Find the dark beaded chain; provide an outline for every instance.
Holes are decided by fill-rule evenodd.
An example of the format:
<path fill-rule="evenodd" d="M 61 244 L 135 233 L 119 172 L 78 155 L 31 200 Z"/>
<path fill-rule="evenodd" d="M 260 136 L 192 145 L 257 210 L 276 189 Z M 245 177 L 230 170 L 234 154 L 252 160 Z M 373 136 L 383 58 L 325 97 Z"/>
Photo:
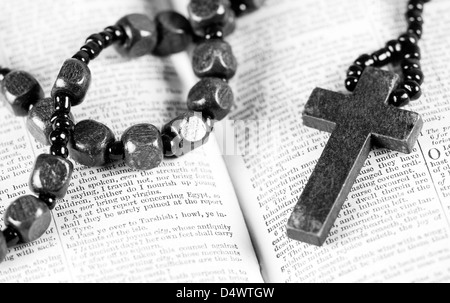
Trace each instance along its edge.
<path fill-rule="evenodd" d="M 424 4 L 431 0 L 410 0 L 408 4 L 406 16 L 408 24 L 407 32 L 403 34 L 396 40 L 388 41 L 385 47 L 375 52 L 371 55 L 367 54 L 361 55 L 348 70 L 345 82 L 346 89 L 351 92 L 354 91 L 365 68 L 369 66 L 381 67 L 391 63 L 400 63 L 401 69 L 403 73 L 403 80 L 389 98 L 389 104 L 398 107 L 407 105 L 410 101 L 414 101 L 420 98 L 422 94 L 421 86 L 424 81 L 424 75 L 421 69 L 421 51 L 418 45 L 423 33 L 423 19 L 422 15 L 424 8 Z"/>
<path fill-rule="evenodd" d="M 69 155 L 79 163 L 89 166 L 99 166 L 111 161 L 124 160 L 132 168 L 143 170 L 155 168 L 161 163 L 163 156 L 180 156 L 206 143 L 214 123 L 225 118 L 233 105 L 233 93 L 226 82 L 236 74 L 237 64 L 230 45 L 222 39 L 234 31 L 235 25 L 235 16 L 257 9 L 263 4 L 262 0 L 192 0 L 189 5 L 190 22 L 176 12 L 163 12 L 157 15 L 154 22 L 144 15 L 135 14 L 126 16 L 119 20 L 116 25 L 107 27 L 104 31 L 89 36 L 85 43 L 73 57 L 65 61 L 52 90 L 52 99 L 46 99 L 39 83 L 29 73 L 0 68 L 0 78 L 5 104 L 17 115 L 24 116 L 28 114 L 27 127 L 36 139 L 42 143 L 50 145 L 50 154 L 39 155 L 31 172 L 30 188 L 37 196 L 27 195 L 15 200 L 5 211 L 5 223 L 7 227 L 0 234 L 0 263 L 5 257 L 8 249 L 19 244 L 35 241 L 45 233 L 51 222 L 50 210 L 54 209 L 58 199 L 62 199 L 68 190 L 74 166 L 68 159 Z M 194 51 L 193 66 L 194 72 L 201 80 L 191 90 L 188 97 L 188 111 L 164 126 L 161 132 L 153 125 L 143 124 L 133 126 L 124 132 L 121 141 L 116 141 L 111 130 L 103 124 L 90 120 L 74 123 L 71 108 L 83 102 L 90 84 L 91 76 L 88 64 L 106 48 L 116 43 L 119 51 L 131 57 L 137 57 L 152 53 L 161 57 L 185 50 L 191 41 L 193 32 L 202 39 Z"/>

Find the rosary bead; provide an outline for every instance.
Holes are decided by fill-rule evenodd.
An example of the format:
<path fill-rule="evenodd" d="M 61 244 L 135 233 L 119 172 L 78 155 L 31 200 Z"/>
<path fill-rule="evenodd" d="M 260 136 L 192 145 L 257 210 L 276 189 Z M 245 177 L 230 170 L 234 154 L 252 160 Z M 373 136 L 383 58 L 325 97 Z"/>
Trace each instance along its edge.
<path fill-rule="evenodd" d="M 402 89 L 396 89 L 391 95 L 389 99 L 389 104 L 390 104 L 397 107 L 401 107 L 407 105 L 410 101 L 410 99 L 406 90 Z"/>
<path fill-rule="evenodd" d="M 187 104 L 189 109 L 195 112 L 201 112 L 206 117 L 219 121 L 225 118 L 229 113 L 234 103 L 234 96 L 231 88 L 227 83 L 220 79 L 216 78 L 203 78 L 189 91 Z"/>
<path fill-rule="evenodd" d="M 29 184 L 31 191 L 37 194 L 49 194 L 59 199 L 64 198 L 70 183 L 74 167 L 71 161 L 60 157 L 46 154 L 42 154 L 37 157 L 31 173 Z"/>
<path fill-rule="evenodd" d="M 0 263 L 3 262 L 7 254 L 8 250 L 8 249 L 5 237 L 4 237 L 3 233 L 0 232 Z"/>
<path fill-rule="evenodd" d="M 71 109 L 71 103 L 72 103 L 71 99 L 69 95 L 63 93 L 59 93 L 54 96 L 55 110 L 55 111 L 63 113 L 69 114 Z"/>
<path fill-rule="evenodd" d="M 112 42 L 111 44 L 115 42 L 124 43 L 126 38 L 126 35 L 123 28 L 119 27 L 121 26 L 113 25 L 115 26 L 110 26 L 106 28 L 105 27 L 105 32 L 107 32 L 111 34 L 112 36 Z"/>
<path fill-rule="evenodd" d="M 114 40 L 114 34 L 112 32 L 108 31 L 105 30 L 105 31 L 99 33 L 99 36 L 100 34 L 102 38 L 104 43 L 104 48 L 106 48 L 113 44 Z"/>
<path fill-rule="evenodd" d="M 5 211 L 4 219 L 6 226 L 13 228 L 19 235 L 22 243 L 27 243 L 32 242 L 40 238 L 45 233 L 51 222 L 51 214 L 49 209 L 44 202 L 33 196 L 29 195 L 30 196 L 23 196 L 12 203 Z"/>
<path fill-rule="evenodd" d="M 419 41 L 419 39 L 415 34 L 409 33 L 405 33 L 398 38 L 398 40 L 402 45 L 406 46 L 413 45 L 417 45 Z"/>
<path fill-rule="evenodd" d="M 119 161 L 124 159 L 124 152 L 125 154 L 124 148 L 124 144 L 121 142 L 123 141 L 116 141 L 108 147 L 108 151 L 107 152 L 109 161 Z"/>
<path fill-rule="evenodd" d="M 403 85 L 402 84 L 402 88 L 406 90 L 412 102 L 420 98 L 422 94 L 422 91 L 420 86 L 417 82 L 413 81 L 405 81 Z"/>
<path fill-rule="evenodd" d="M 192 0 L 188 6 L 188 10 L 192 27 L 196 35 L 203 37 L 205 37 L 207 33 L 207 29 L 211 27 L 220 27 L 222 33 L 225 36 L 229 34 L 234 30 L 235 16 L 234 12 L 230 8 L 230 4 L 228 0 Z"/>
<path fill-rule="evenodd" d="M 12 71 L 6 75 L 1 84 L 1 90 L 4 102 L 7 108 L 14 114 L 18 116 L 26 116 L 31 106 L 44 97 L 44 93 L 42 88 L 36 79 L 28 73 L 21 71 Z"/>
<path fill-rule="evenodd" d="M 54 97 L 61 92 L 70 96 L 72 100 L 72 106 L 76 106 L 82 103 L 85 97 L 90 85 L 91 79 L 91 72 L 86 64 L 78 60 L 72 58 L 65 61 L 60 71 L 52 90 L 52 97 Z"/>
<path fill-rule="evenodd" d="M 160 131 L 155 126 L 148 124 L 140 124 L 131 127 L 125 131 L 121 139 L 124 147 L 124 159 L 126 164 L 131 168 L 137 170 L 150 170 L 159 166 L 163 160 L 164 156 L 163 144 Z"/>
<path fill-rule="evenodd" d="M 374 66 L 379 67 L 383 66 L 389 63 L 390 63 L 391 59 L 392 56 L 390 52 L 387 48 L 384 48 L 379 50 L 372 55 L 372 59 L 374 60 Z"/>
<path fill-rule="evenodd" d="M 410 0 L 407 7 L 409 11 L 417 11 L 422 13 L 424 9 L 423 1 L 414 0 Z"/>
<path fill-rule="evenodd" d="M 420 60 L 421 58 L 421 51 L 418 45 L 416 45 L 410 44 L 404 51 L 404 59 L 415 59 Z"/>
<path fill-rule="evenodd" d="M 92 41 L 91 41 L 87 43 L 79 50 L 87 52 L 88 54 L 90 59 L 92 60 L 96 58 L 101 53 L 102 49 L 103 48 L 96 43 Z"/>
<path fill-rule="evenodd" d="M 404 72 L 413 69 L 419 69 L 421 68 L 420 61 L 416 59 L 406 59 L 402 61 L 401 64 L 402 69 Z"/>
<path fill-rule="evenodd" d="M 3 81 L 6 75 L 11 72 L 11 70 L 7 68 L 1 68 L 0 66 L 0 81 Z"/>
<path fill-rule="evenodd" d="M 195 74 L 199 77 L 215 77 L 219 78 L 230 79 L 235 75 L 237 68 L 237 60 L 233 54 L 231 46 L 225 41 L 215 39 L 205 41 L 197 46 L 194 51 L 192 63 Z"/>
<path fill-rule="evenodd" d="M 201 113 L 189 111 L 171 121 L 164 126 L 162 130 L 162 138 L 164 146 L 164 152 L 166 157 L 179 157 L 184 155 L 203 145 L 208 141 L 210 133 L 213 131 L 213 123 L 211 119 L 203 117 Z"/>
<path fill-rule="evenodd" d="M 184 16 L 172 11 L 166 11 L 158 14 L 155 18 L 159 40 L 155 49 L 154 53 L 159 56 L 166 56 L 180 52 L 185 50 L 192 41 L 192 29 L 190 23 Z"/>
<path fill-rule="evenodd" d="M 70 119 L 60 118 L 56 118 L 53 123 L 52 126 L 52 128 L 53 130 L 62 129 L 69 131 L 69 133 L 72 133 L 74 129 L 74 122 Z"/>
<path fill-rule="evenodd" d="M 139 14 L 132 14 L 124 17 L 117 22 L 117 26 L 122 27 L 126 35 L 125 39 L 123 44 L 117 46 L 118 50 L 131 57 L 139 57 L 153 52 L 158 42 L 158 34 L 155 22 L 150 19 L 145 15 Z"/>
<path fill-rule="evenodd" d="M 39 142 L 44 145 L 49 145 L 50 143 L 48 139 L 50 134 L 53 130 L 52 124 L 53 124 L 52 118 L 54 114 L 54 103 L 53 99 L 49 98 L 45 98 L 37 102 L 29 111 L 26 123 L 27 128 L 31 135 Z M 74 118 L 71 114 L 66 116 L 70 118 Z"/>
<path fill-rule="evenodd" d="M 69 156 L 69 151 L 66 145 L 64 144 L 55 144 L 50 147 L 50 155 L 55 156 L 61 157 L 65 159 L 67 159 Z"/>
<path fill-rule="evenodd" d="M 410 24 L 414 22 L 419 22 L 422 26 L 424 22 L 422 15 L 422 13 L 418 11 L 414 10 L 413 11 L 409 11 L 406 13 L 406 17 L 408 21 L 409 25 Z"/>
<path fill-rule="evenodd" d="M 376 63 L 375 62 L 371 55 L 366 54 L 362 54 L 354 63 L 354 64 L 362 67 L 363 68 L 370 67 L 368 66 L 372 66 Z"/>
<path fill-rule="evenodd" d="M 410 22 L 408 29 L 408 33 L 414 34 L 420 39 L 422 37 L 423 31 L 423 27 L 421 23 L 416 21 L 411 23 Z"/>
<path fill-rule="evenodd" d="M 2 233 L 6 241 L 7 247 L 10 248 L 11 248 L 19 244 L 20 242 L 20 237 L 18 233 L 13 229 L 15 228 L 7 227 L 0 233 Z"/>
<path fill-rule="evenodd" d="M 76 59 L 86 64 L 86 65 L 89 64 L 90 60 L 90 56 L 89 55 L 86 51 L 82 50 L 81 50 L 77 52 L 72 58 Z"/>
<path fill-rule="evenodd" d="M 404 72 L 404 76 L 405 80 L 411 81 L 415 81 L 416 82 L 420 85 L 422 85 L 424 81 L 424 76 L 423 72 L 419 69 L 411 69 L 409 70 Z"/>
<path fill-rule="evenodd" d="M 350 77 L 355 77 L 359 78 L 362 74 L 364 70 L 361 66 L 355 65 L 351 65 L 347 72 L 347 76 Z"/>
<path fill-rule="evenodd" d="M 100 34 L 92 34 L 86 39 L 86 43 L 93 42 L 99 46 L 102 50 L 105 48 L 105 42 L 103 36 Z"/>
<path fill-rule="evenodd" d="M 356 88 L 357 85 L 359 81 L 359 79 L 358 77 L 350 76 L 351 77 L 347 77 L 347 79 L 345 81 L 345 86 L 348 91 L 353 92 Z"/>
<path fill-rule="evenodd" d="M 402 47 L 401 43 L 397 40 L 391 40 L 387 42 L 386 47 L 388 49 L 392 56 L 392 60 L 396 61 L 396 60 L 400 59 L 400 58 L 402 51 Z"/>
<path fill-rule="evenodd" d="M 108 149 L 115 141 L 114 133 L 105 125 L 96 121 L 90 120 L 84 120 L 75 125 L 75 126 L 69 146 L 71 156 L 76 162 L 89 167 L 98 167 L 103 165 L 108 162 Z"/>
<path fill-rule="evenodd" d="M 266 0 L 231 0 L 231 6 L 236 15 L 239 16 L 256 10 L 263 6 Z"/>
<path fill-rule="evenodd" d="M 50 210 L 52 210 L 56 207 L 57 201 L 56 197 L 54 195 L 50 194 L 41 193 L 40 195 L 39 193 L 39 199 L 45 203 Z"/>
<path fill-rule="evenodd" d="M 70 137 L 70 133 L 68 130 L 62 129 L 56 129 L 51 132 L 49 136 L 49 141 L 52 145 L 56 144 L 57 145 L 67 145 L 69 141 Z"/>

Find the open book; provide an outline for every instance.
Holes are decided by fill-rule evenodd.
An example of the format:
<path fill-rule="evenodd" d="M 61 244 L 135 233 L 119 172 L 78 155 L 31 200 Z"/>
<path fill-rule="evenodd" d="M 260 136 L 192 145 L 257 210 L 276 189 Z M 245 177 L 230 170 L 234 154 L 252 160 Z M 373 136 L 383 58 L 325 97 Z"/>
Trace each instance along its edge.
<path fill-rule="evenodd" d="M 424 38 L 421 43 L 425 76 L 424 96 L 408 108 L 423 115 L 425 127 L 413 154 L 407 155 L 381 150 L 372 151 L 324 247 L 320 248 L 289 240 L 286 236 L 286 222 L 330 135 L 302 126 L 301 114 L 305 103 L 315 86 L 342 92 L 346 68 L 360 54 L 374 51 L 402 33 L 406 27 L 404 16 L 407 1 L 361 0 L 268 0 L 266 6 L 256 13 L 238 19 L 238 30 L 228 39 L 240 64 L 237 76 L 231 80 L 237 103 L 229 119 L 216 125 L 216 132 L 205 146 L 179 159 L 165 161 L 159 168 L 149 172 L 134 171 L 119 163 L 103 168 L 90 169 L 77 165 L 68 194 L 53 212 L 53 222 L 47 233 L 38 241 L 12 249 L 0 267 L 0 282 L 229 282 L 450 281 L 450 63 L 450 41 L 447 37 L 450 20 L 444 12 L 450 11 L 450 1 L 434 0 L 426 5 Z M 125 14 L 138 12 L 152 15 L 170 5 L 185 14 L 188 1 L 100 0 L 21 1 L 3 0 L 0 22 L 0 65 L 30 72 L 40 81 L 48 95 L 62 63 L 80 47 L 87 36 L 113 24 Z M 111 127 L 118 137 L 131 125 L 144 122 L 161 126 L 185 110 L 187 92 L 197 80 L 192 72 L 189 54 L 185 53 L 161 59 L 149 55 L 132 61 L 122 57 L 112 48 L 90 64 L 93 77 L 92 86 L 84 103 L 73 110 L 76 120 L 94 119 Z M 16 198 L 28 192 L 29 171 L 36 156 L 48 151 L 27 134 L 25 120 L 12 116 L 1 104 L 0 114 L 0 213 Z"/>

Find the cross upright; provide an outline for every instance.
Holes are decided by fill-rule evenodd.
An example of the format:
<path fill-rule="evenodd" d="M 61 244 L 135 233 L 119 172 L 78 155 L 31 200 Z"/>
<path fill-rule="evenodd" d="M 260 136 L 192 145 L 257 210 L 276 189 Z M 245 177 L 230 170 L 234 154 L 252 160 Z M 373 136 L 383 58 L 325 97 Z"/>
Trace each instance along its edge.
<path fill-rule="evenodd" d="M 396 108 L 387 104 L 389 96 L 395 88 L 399 77 L 393 73 L 374 68 L 368 66 L 362 75 L 356 89 L 352 95 L 346 95 L 318 88 L 314 90 L 306 105 L 303 115 L 304 125 L 323 131 L 330 132 L 331 136 L 288 222 L 287 228 L 288 238 L 319 246 L 323 245 L 349 193 L 373 146 L 381 147 L 405 153 L 411 153 L 423 126 L 422 117 L 416 113 Z"/>

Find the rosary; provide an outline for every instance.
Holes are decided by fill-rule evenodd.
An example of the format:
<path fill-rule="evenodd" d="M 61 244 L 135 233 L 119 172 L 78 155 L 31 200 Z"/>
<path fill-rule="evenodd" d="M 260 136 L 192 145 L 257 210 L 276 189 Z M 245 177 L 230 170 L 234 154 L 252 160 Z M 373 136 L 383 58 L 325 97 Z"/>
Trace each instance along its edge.
<path fill-rule="evenodd" d="M 345 83 L 346 88 L 354 94 L 345 95 L 318 88 L 314 90 L 307 103 L 303 115 L 304 125 L 324 131 L 330 132 L 331 136 L 288 222 L 287 228 L 288 238 L 319 246 L 323 245 L 352 187 L 370 152 L 372 145 L 406 153 L 411 153 L 423 126 L 423 121 L 419 114 L 395 108 L 405 105 L 421 97 L 421 88 L 424 78 L 420 65 L 421 53 L 418 44 L 422 34 L 424 4 L 431 0 L 409 0 L 406 16 L 409 25 L 407 32 L 395 40 L 389 41 L 384 48 L 370 55 L 366 54 L 359 57 L 349 69 Z M 396 74 L 377 69 L 390 63 L 400 63 L 403 73 L 403 81 L 399 82 L 399 78 Z"/>
<path fill-rule="evenodd" d="M 236 16 L 258 9 L 265 1 L 257 0 L 192 0 L 188 8 L 190 20 L 173 11 L 160 12 L 153 20 L 142 14 L 127 15 L 101 32 L 88 37 L 84 46 L 71 58 L 65 61 L 54 84 L 50 98 L 44 98 L 44 93 L 39 83 L 29 73 L 0 68 L 1 89 L 6 106 L 17 116 L 27 116 L 27 129 L 41 144 L 50 145 L 50 154 L 43 154 L 37 157 L 29 181 L 30 188 L 37 196 L 22 196 L 10 204 L 4 215 L 5 229 L 0 232 L 0 263 L 4 260 L 9 248 L 37 240 L 45 233 L 51 222 L 51 211 L 56 205 L 57 199 L 62 199 L 68 190 L 74 166 L 68 159 L 69 153 L 72 159 L 88 167 L 100 166 L 113 161 L 124 160 L 129 167 L 138 170 L 148 170 L 158 167 L 165 157 L 179 157 L 205 144 L 213 128 L 214 121 L 220 121 L 228 115 L 234 103 L 233 93 L 227 82 L 236 74 L 237 62 L 230 45 L 222 39 L 234 31 Z M 190 91 L 187 99 L 188 111 L 165 125 L 161 130 L 150 124 L 135 125 L 126 130 L 120 140 L 116 140 L 112 130 L 97 121 L 87 120 L 75 124 L 70 108 L 83 102 L 91 82 L 91 74 L 87 64 L 100 54 L 103 49 L 115 44 L 119 52 L 129 57 L 138 57 L 151 53 L 160 56 L 166 56 L 186 50 L 194 35 L 199 42 L 194 51 L 192 64 L 195 74 L 201 79 Z"/>

